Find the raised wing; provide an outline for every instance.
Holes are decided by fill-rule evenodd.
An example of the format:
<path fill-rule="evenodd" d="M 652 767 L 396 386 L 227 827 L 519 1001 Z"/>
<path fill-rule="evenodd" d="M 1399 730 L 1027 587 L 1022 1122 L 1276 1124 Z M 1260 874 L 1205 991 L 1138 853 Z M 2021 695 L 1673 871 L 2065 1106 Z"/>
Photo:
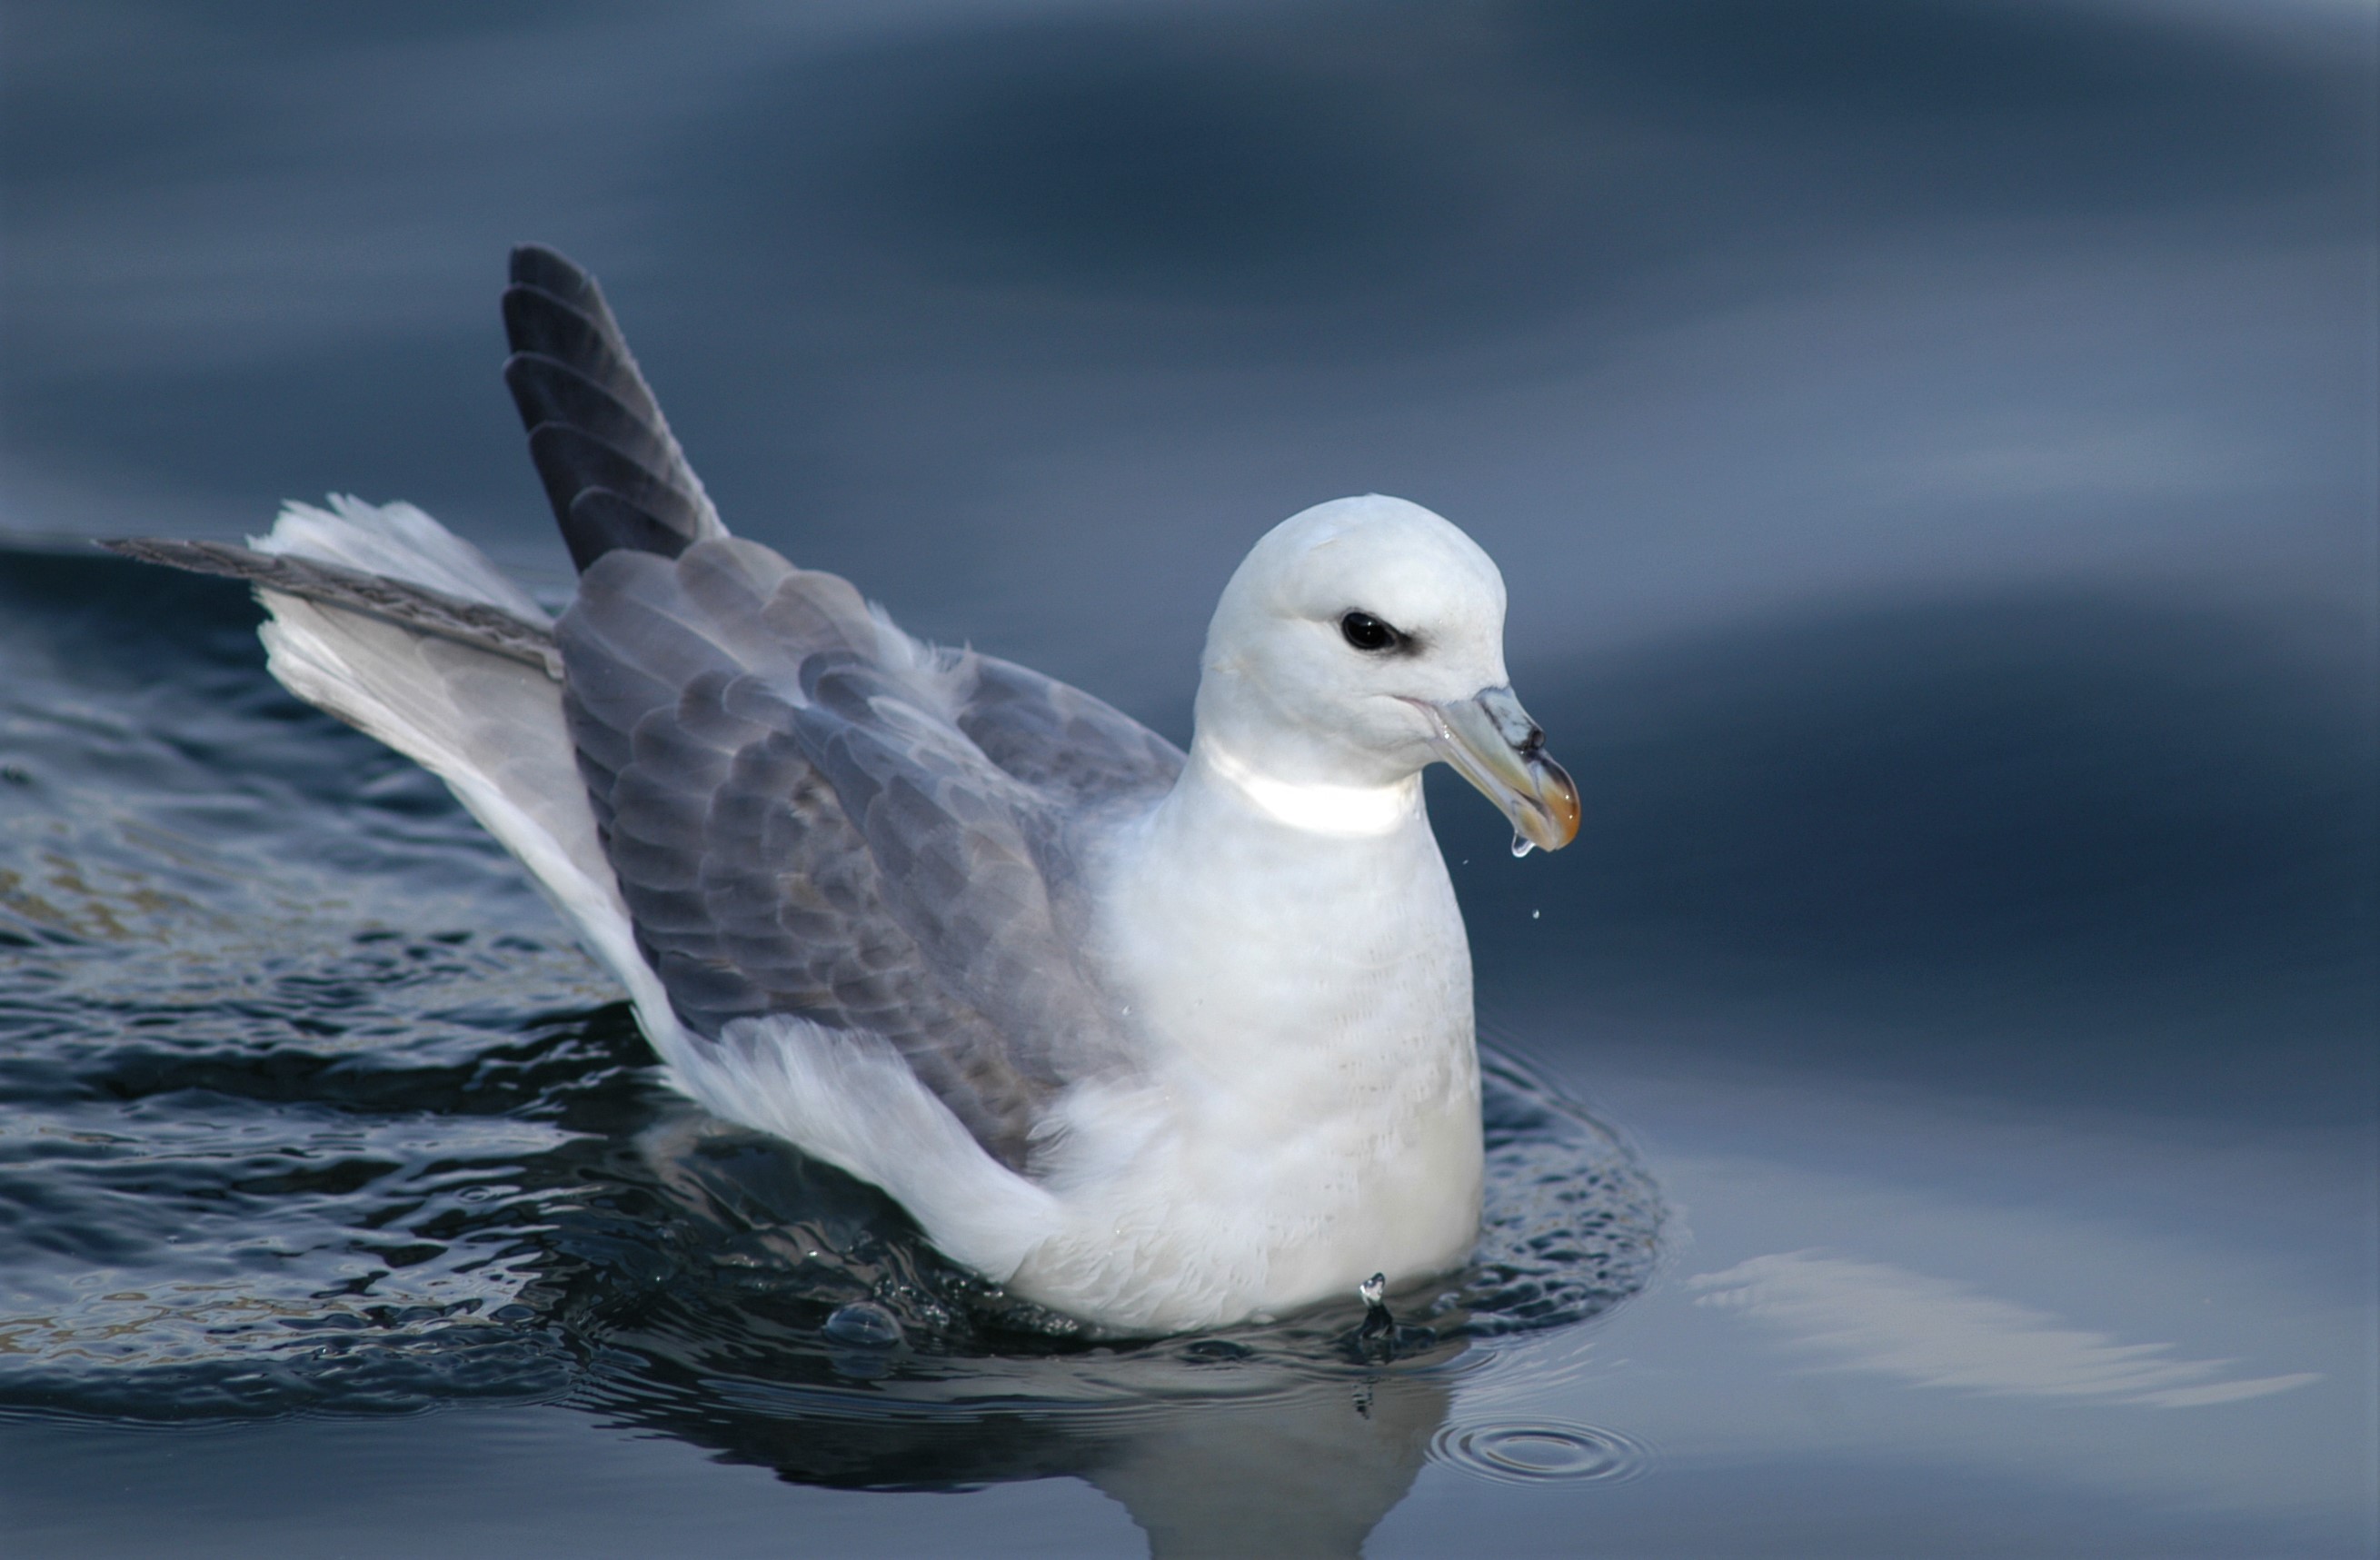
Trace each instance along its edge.
<path fill-rule="evenodd" d="M 620 548 L 674 556 L 693 542 L 728 534 L 671 431 L 593 278 L 558 253 L 536 245 L 515 248 L 502 309 L 512 353 L 504 372 L 527 429 L 532 456 L 573 560 L 582 572 L 605 552 Z"/>

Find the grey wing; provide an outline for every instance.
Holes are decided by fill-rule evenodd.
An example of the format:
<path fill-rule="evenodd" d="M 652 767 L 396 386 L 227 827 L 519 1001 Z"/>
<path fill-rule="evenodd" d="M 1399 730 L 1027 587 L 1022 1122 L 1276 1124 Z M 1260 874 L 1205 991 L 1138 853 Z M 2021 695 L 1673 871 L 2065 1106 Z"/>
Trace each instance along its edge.
<path fill-rule="evenodd" d="M 532 457 L 575 562 L 582 572 L 602 554 L 620 547 L 674 556 L 694 541 L 726 536 L 714 508 L 674 439 L 592 276 L 552 249 L 533 245 L 515 248 L 502 308 L 512 354 L 504 375 L 528 434 Z"/>
<path fill-rule="evenodd" d="M 1071 1082 L 1123 1059 L 1094 974 L 1081 963 L 1084 910 L 1064 792 L 1038 786 L 993 761 L 960 721 L 971 663 L 934 659 L 872 614 L 845 582 L 796 569 L 758 544 L 727 539 L 695 544 L 675 558 L 619 550 L 598 560 L 559 626 L 568 716 L 602 837 L 640 945 L 689 1031 L 710 1037 L 736 1019 L 779 1012 L 882 1036 L 996 1158 L 1023 1169 L 1050 1102 Z"/>

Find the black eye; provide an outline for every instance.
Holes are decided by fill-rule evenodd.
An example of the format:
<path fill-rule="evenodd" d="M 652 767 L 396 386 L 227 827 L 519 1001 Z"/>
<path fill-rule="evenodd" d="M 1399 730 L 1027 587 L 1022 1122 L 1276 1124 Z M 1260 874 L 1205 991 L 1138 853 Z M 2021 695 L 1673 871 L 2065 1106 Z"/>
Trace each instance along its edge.
<path fill-rule="evenodd" d="M 1340 620 L 1342 635 L 1350 645 L 1362 651 L 1376 652 L 1392 648 L 1402 643 L 1403 635 L 1386 623 L 1364 611 L 1352 610 Z"/>

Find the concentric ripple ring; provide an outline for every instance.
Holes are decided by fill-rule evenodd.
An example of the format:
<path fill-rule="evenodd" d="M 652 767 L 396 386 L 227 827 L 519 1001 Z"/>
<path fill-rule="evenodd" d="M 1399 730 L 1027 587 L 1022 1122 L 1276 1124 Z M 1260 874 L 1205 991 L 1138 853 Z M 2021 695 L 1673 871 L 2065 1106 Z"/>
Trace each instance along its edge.
<path fill-rule="evenodd" d="M 1534 1484 L 1555 1482 L 1617 1481 L 1637 1477 L 1645 1469 L 1647 1454 L 1641 1445 L 1612 1431 L 1573 1424 L 1540 1421 L 1524 1423 L 1447 1425 L 1432 1440 L 1434 1457 L 1473 1473 L 1504 1482 Z"/>

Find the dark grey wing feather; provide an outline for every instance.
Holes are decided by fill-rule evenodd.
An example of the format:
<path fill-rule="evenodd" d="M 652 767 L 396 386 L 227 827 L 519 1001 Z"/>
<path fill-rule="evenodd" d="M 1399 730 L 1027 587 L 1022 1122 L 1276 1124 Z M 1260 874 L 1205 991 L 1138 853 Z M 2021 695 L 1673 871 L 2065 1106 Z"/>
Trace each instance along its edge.
<path fill-rule="evenodd" d="M 564 665 L 550 629 L 486 603 L 468 600 L 431 588 L 316 560 L 262 552 L 222 543 L 156 538 L 128 538 L 99 541 L 100 547 L 146 562 L 247 581 L 261 588 L 349 610 L 538 667 L 560 681 Z"/>
<path fill-rule="evenodd" d="M 520 350 L 507 360 L 504 373 L 526 428 L 534 429 L 550 424 L 576 428 L 613 447 L 648 473 L 667 473 L 684 456 L 660 438 L 649 408 L 639 409 L 563 359 L 537 351 Z"/>
<path fill-rule="evenodd" d="M 922 660 L 837 577 L 796 570 L 755 543 L 697 543 L 676 559 L 622 551 L 597 560 L 559 627 L 569 718 L 609 855 L 644 950 L 689 1030 L 710 1036 L 738 1017 L 777 1012 L 882 1035 L 996 1157 L 1024 1167 L 1048 1105 L 1066 1083 L 1119 1060 L 1094 978 L 1079 963 L 1083 926 L 1064 797 L 1029 784 L 993 763 L 950 713 L 968 667 Z"/>
<path fill-rule="evenodd" d="M 726 534 L 698 479 L 686 463 L 592 277 L 555 252 L 535 245 L 516 248 L 503 310 L 512 353 L 504 375 L 529 435 L 532 457 L 575 562 L 582 572 L 605 552 L 618 549 L 674 554 L 692 542 Z"/>

